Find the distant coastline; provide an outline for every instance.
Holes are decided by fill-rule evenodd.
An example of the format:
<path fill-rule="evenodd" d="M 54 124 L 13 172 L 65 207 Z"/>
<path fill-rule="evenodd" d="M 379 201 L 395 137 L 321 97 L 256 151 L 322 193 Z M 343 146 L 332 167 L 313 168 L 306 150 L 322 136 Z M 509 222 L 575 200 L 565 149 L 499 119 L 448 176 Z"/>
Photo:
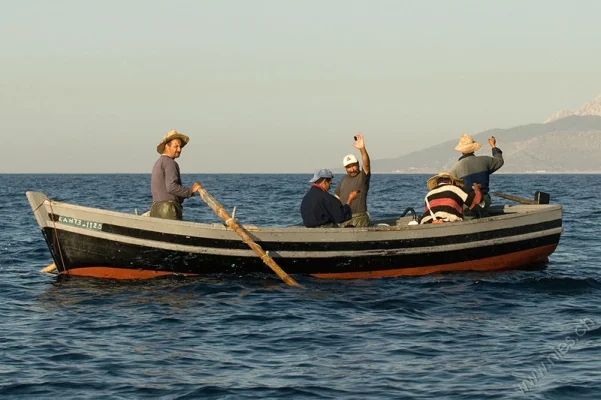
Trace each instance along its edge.
<path fill-rule="evenodd" d="M 498 171 L 494 173 L 499 176 L 500 174 L 507 175 L 558 175 L 596 175 L 601 174 L 601 170 L 599 171 L 540 171 L 508 172 L 504 172 Z M 380 172 L 379 174 L 393 174 L 408 175 L 431 174 L 435 174 L 442 171 L 430 171 L 412 172 L 395 171 L 384 173 Z M 379 173 L 373 172 L 374 175 Z"/>
<path fill-rule="evenodd" d="M 152 174 L 145 172 L 56 172 L 0 172 L 0 176 L 5 175 L 96 175 L 144 175 L 149 176 Z M 504 172 L 498 171 L 494 175 L 600 175 L 601 171 L 544 171 Z M 191 175 L 312 175 L 314 171 L 309 172 L 213 172 L 209 173 L 205 172 L 195 172 L 183 173 L 182 176 Z M 371 175 L 423 175 L 436 174 L 442 171 L 425 171 L 405 172 L 401 171 L 381 172 L 373 171 Z M 344 174 L 344 171 L 337 171 L 333 170 L 334 174 L 339 175 Z"/>

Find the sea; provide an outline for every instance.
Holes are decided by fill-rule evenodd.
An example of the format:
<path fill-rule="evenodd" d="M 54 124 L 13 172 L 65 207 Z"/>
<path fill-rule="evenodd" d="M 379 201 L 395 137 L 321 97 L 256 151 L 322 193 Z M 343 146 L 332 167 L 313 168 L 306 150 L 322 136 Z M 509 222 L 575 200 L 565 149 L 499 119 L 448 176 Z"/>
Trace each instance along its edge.
<path fill-rule="evenodd" d="M 492 191 L 531 199 L 538 190 L 550 193 L 552 203 L 562 204 L 564 231 L 559 245 L 546 267 L 487 273 L 465 272 L 422 276 L 336 281 L 296 275 L 302 288 L 288 287 L 276 275 L 183 277 L 138 281 L 121 281 L 76 277 L 64 277 L 38 272 L 53 261 L 24 194 L 28 191 L 41 191 L 54 200 L 129 213 L 146 212 L 151 202 L 149 174 L 90 175 L 0 174 L 1 223 L 0 231 L 0 399 L 477 399 L 601 399 L 601 175 L 493 174 Z M 197 181 L 231 212 L 235 206 L 238 223 L 262 226 L 287 226 L 301 223 L 299 206 L 312 174 L 183 174 L 184 185 Z M 373 219 L 397 216 L 410 206 L 422 212 L 428 175 L 373 174 L 367 203 Z M 221 222 L 198 196 L 185 201 L 184 220 L 203 222 Z M 493 204 L 516 204 L 494 196 Z"/>

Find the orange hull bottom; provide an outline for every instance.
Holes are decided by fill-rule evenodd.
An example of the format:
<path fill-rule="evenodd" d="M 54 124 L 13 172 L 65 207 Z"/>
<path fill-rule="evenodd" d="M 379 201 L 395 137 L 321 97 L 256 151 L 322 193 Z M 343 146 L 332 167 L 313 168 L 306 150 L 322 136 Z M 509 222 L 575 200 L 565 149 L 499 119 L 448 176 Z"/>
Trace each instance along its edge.
<path fill-rule="evenodd" d="M 331 273 L 325 274 L 314 274 L 315 277 L 327 279 L 355 279 L 374 278 L 404 276 L 412 276 L 425 275 L 435 273 L 455 271 L 490 271 L 510 269 L 530 264 L 540 263 L 544 263 L 548 262 L 548 255 L 552 254 L 557 245 L 550 245 L 541 247 L 503 255 L 457 263 L 423 267 L 405 268 L 368 272 Z"/>
<path fill-rule="evenodd" d="M 150 279 L 168 275 L 191 276 L 197 276 L 197 274 L 176 273 L 165 271 L 161 271 L 137 269 L 130 269 L 107 267 L 93 267 L 77 268 L 71 269 L 65 272 L 61 272 L 61 274 L 65 275 L 83 276 L 110 279 L 121 279 L 125 280 L 130 279 Z"/>
<path fill-rule="evenodd" d="M 325 279 L 359 279 L 404 276 L 414 276 L 453 271 L 491 271 L 509 269 L 531 264 L 548 262 L 548 255 L 552 254 L 557 245 L 551 245 L 493 257 L 456 263 L 422 267 L 403 268 L 375 271 L 312 274 L 312 276 Z M 168 275 L 191 276 L 198 276 L 198 274 L 188 273 L 177 273 L 166 271 L 159 271 L 151 270 L 118 268 L 97 266 L 93 267 L 75 268 L 60 273 L 64 275 L 83 276 L 110 279 L 150 279 Z"/>

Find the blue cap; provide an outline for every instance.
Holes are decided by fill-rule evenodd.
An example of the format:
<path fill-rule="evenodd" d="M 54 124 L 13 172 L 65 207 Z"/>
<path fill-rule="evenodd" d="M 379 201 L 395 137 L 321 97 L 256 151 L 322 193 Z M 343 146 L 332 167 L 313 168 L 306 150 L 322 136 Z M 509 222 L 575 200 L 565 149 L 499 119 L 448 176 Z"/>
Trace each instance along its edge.
<path fill-rule="evenodd" d="M 323 178 L 330 179 L 334 178 L 332 172 L 328 169 L 320 169 L 314 174 L 313 178 L 308 182 L 313 183 L 314 183 Z"/>

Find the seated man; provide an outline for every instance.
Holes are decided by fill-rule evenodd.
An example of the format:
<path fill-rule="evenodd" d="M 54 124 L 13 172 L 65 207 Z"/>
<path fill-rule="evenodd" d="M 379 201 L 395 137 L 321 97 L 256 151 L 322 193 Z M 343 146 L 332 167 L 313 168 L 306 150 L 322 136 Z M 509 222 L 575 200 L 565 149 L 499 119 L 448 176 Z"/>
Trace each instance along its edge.
<path fill-rule="evenodd" d="M 482 196 L 479 184 L 473 184 L 472 189 L 467 193 L 463 188 L 463 181 L 446 172 L 442 172 L 437 175 L 430 178 L 427 183 L 429 191 L 425 198 L 425 209 L 424 214 L 420 222 L 421 224 L 447 222 L 459 221 L 463 221 L 463 208 L 464 204 L 470 210 L 479 205 L 482 200 Z"/>
<path fill-rule="evenodd" d="M 309 227 L 334 227 L 343 222 L 351 219 L 352 215 L 350 204 L 358 197 L 358 191 L 351 191 L 344 206 L 335 196 L 328 193 L 331 185 L 333 175 L 331 171 L 327 169 L 321 169 L 315 173 L 313 178 L 309 181 L 312 185 L 302 201 L 300 209 L 304 226 Z"/>

